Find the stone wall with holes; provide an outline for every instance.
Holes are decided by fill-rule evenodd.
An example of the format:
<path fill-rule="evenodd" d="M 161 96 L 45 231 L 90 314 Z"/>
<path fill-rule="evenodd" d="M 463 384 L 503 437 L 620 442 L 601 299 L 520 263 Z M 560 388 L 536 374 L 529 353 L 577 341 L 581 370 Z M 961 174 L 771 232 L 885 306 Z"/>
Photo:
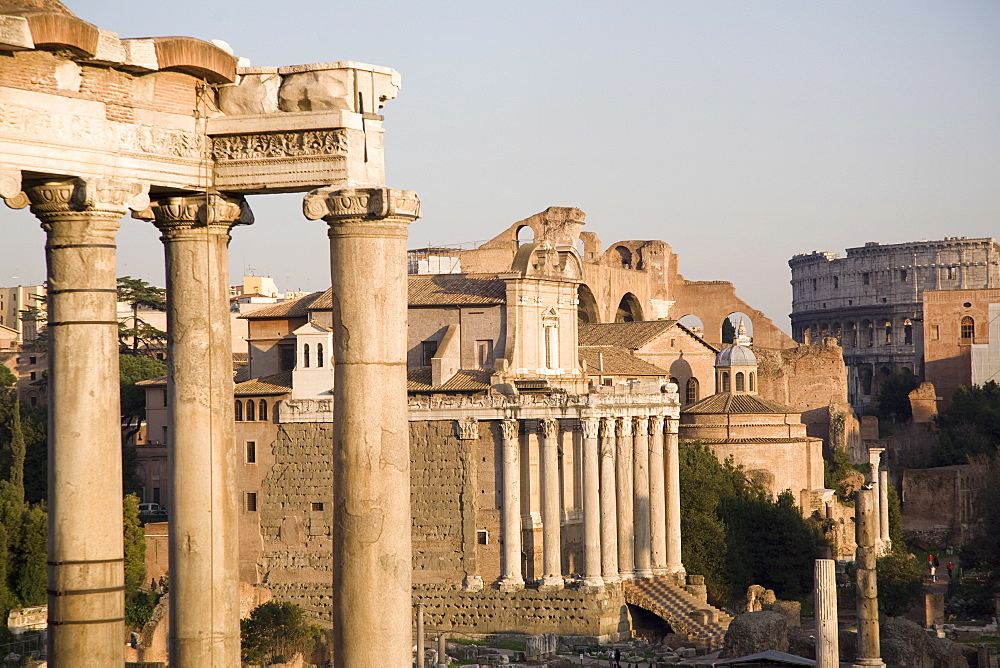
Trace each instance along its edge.
<path fill-rule="evenodd" d="M 562 635 L 583 636 L 604 643 L 630 634 L 630 619 L 621 588 L 603 588 L 593 593 L 575 589 L 567 589 L 540 592 L 532 589 L 503 593 L 488 587 L 478 592 L 469 592 L 446 586 L 423 585 L 414 587 L 413 601 L 424 606 L 425 627 L 429 634 L 439 630 L 448 630 L 456 634 L 489 634 L 515 631 L 529 634 L 552 633 Z"/>

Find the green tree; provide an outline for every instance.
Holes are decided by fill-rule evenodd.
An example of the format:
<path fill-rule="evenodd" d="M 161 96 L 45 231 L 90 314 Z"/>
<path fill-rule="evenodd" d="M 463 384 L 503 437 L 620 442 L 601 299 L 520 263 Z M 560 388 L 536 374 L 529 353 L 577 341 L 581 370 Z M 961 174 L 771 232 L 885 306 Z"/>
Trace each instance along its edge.
<path fill-rule="evenodd" d="M 243 660 L 252 663 L 259 663 L 265 665 L 290 660 L 295 652 L 307 653 L 311 648 L 313 635 L 317 634 L 317 627 L 307 624 L 303 609 L 294 603 L 272 601 L 260 605 L 252 611 L 250 617 L 241 621 L 241 635 Z"/>
<path fill-rule="evenodd" d="M 908 548 L 903 533 L 900 500 L 895 488 L 890 484 L 887 488 L 889 528 L 889 534 L 893 552 L 902 553 L 908 553 Z"/>
<path fill-rule="evenodd" d="M 879 610 L 884 614 L 892 617 L 903 615 L 923 600 L 925 590 L 923 582 L 923 569 L 912 554 L 893 552 L 877 559 L 876 568 Z"/>
<path fill-rule="evenodd" d="M 126 625 L 142 628 L 149 620 L 160 596 L 155 593 L 141 590 L 146 578 L 145 557 L 145 539 L 144 528 L 139 519 L 139 498 L 133 494 L 128 494 L 123 501 L 123 525 L 125 588 L 125 611 Z"/>
<path fill-rule="evenodd" d="M 139 309 L 144 308 L 162 311 L 166 309 L 166 294 L 164 289 L 152 285 L 140 279 L 127 276 L 117 278 L 118 300 L 130 305 L 133 313 L 131 327 L 126 327 L 123 323 L 119 328 L 120 345 L 123 351 L 130 350 L 132 355 L 139 355 L 140 342 L 145 348 L 162 346 L 166 340 L 166 333 L 154 327 L 139 317 Z"/>
<path fill-rule="evenodd" d="M 0 390 L 13 387 L 17 380 L 16 376 L 6 365 L 0 364 Z"/>
<path fill-rule="evenodd" d="M 736 328 L 728 317 L 723 320 L 721 338 L 722 336 L 722 343 L 727 344 L 735 343 Z"/>
<path fill-rule="evenodd" d="M 47 599 L 47 513 L 43 506 L 35 505 L 24 513 L 19 557 L 17 563 L 15 590 L 24 606 L 43 605 Z"/>
<path fill-rule="evenodd" d="M 975 520 L 972 524 L 972 537 L 963 547 L 960 555 L 963 568 L 979 570 L 984 574 L 991 590 L 1000 594 L 1000 503 L 997 503 L 997 491 L 1000 487 L 1000 451 L 992 456 L 980 455 L 971 458 L 973 465 L 980 469 L 982 476 L 975 498 L 974 511 Z"/>
<path fill-rule="evenodd" d="M 918 382 L 915 376 L 906 370 L 892 374 L 884 378 L 879 385 L 876 401 L 876 414 L 881 420 L 899 423 L 908 422 L 912 419 L 912 410 L 909 398 L 909 393 L 918 387 Z"/>
<path fill-rule="evenodd" d="M 937 416 L 938 443 L 932 455 L 935 465 L 965 464 L 971 455 L 992 455 L 1000 445 L 1000 386 L 994 381 L 989 381 L 981 386 L 959 387 L 953 395 L 951 405 Z"/>

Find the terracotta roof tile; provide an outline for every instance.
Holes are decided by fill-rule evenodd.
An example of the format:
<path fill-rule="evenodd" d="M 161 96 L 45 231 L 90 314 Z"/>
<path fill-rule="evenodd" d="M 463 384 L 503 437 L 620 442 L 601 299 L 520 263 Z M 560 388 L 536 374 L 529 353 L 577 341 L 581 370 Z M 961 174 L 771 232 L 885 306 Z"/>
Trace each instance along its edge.
<path fill-rule="evenodd" d="M 434 275 L 409 275 L 408 280 L 408 302 L 410 306 L 467 305 L 497 305 L 506 303 L 506 284 L 494 274 L 472 275 L 458 274 L 438 274 Z"/>
<path fill-rule="evenodd" d="M 240 318 L 253 320 L 260 319 L 270 319 L 307 317 L 309 310 L 330 310 L 332 307 L 331 288 L 323 292 L 315 292 L 305 296 L 261 308 L 239 316 Z"/>
<path fill-rule="evenodd" d="M 458 392 L 479 391 L 487 391 L 490 387 L 490 371 L 474 369 L 461 369 L 450 379 L 440 386 L 431 386 L 431 369 L 409 369 L 408 374 L 407 391 L 412 392 L 445 392 L 454 391 Z"/>
<path fill-rule="evenodd" d="M 762 399 L 754 395 L 725 393 L 719 393 L 706 398 L 682 409 L 682 412 L 692 414 L 797 414 L 800 412 L 794 409 L 772 401 Z"/>
<path fill-rule="evenodd" d="M 636 350 L 670 329 L 677 322 L 672 320 L 658 320 L 623 323 L 600 323 L 580 324 L 579 329 L 579 342 L 581 346 L 610 345 Z"/>
<path fill-rule="evenodd" d="M 250 380 L 236 384 L 234 394 L 237 396 L 256 396 L 279 395 L 290 393 L 292 386 L 292 371 L 285 371 L 280 373 Z"/>
<path fill-rule="evenodd" d="M 623 347 L 606 345 L 594 346 L 582 346 L 578 348 L 581 359 L 586 366 L 585 373 L 592 375 L 598 374 L 619 375 L 667 376 L 668 372 L 633 355 L 629 349 Z"/>

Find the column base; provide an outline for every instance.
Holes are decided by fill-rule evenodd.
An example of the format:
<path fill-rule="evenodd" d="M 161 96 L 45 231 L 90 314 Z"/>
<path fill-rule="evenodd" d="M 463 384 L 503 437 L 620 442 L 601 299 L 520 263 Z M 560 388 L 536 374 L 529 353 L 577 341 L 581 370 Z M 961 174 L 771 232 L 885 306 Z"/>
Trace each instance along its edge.
<path fill-rule="evenodd" d="M 602 578 L 604 585 L 616 585 L 620 583 L 622 578 L 617 574 L 612 575 L 608 575 L 602 576 Z"/>
<path fill-rule="evenodd" d="M 495 586 L 502 592 L 511 592 L 523 590 L 525 585 L 523 578 L 503 577 L 496 581 Z"/>
<path fill-rule="evenodd" d="M 636 579 L 636 575 L 632 570 L 627 572 L 620 572 L 619 575 L 621 581 L 627 581 Z"/>
<path fill-rule="evenodd" d="M 879 658 L 858 658 L 852 666 L 852 668 L 886 668 L 886 664 Z"/>
<path fill-rule="evenodd" d="M 539 591 L 560 589 L 564 588 L 564 579 L 560 576 L 553 576 L 543 576 L 539 581 Z"/>
<path fill-rule="evenodd" d="M 635 574 L 635 579 L 648 579 L 654 577 L 654 571 L 651 569 L 644 569 L 640 570 L 637 570 Z"/>
<path fill-rule="evenodd" d="M 653 568 L 653 577 L 662 577 L 668 575 L 669 571 L 664 567 L 657 568 Z"/>
<path fill-rule="evenodd" d="M 467 575 L 463 580 L 462 585 L 462 591 L 477 592 L 483 590 L 484 584 L 481 576 L 476 575 L 470 576 Z"/>
<path fill-rule="evenodd" d="M 604 581 L 601 576 L 591 576 L 585 577 L 582 581 L 582 587 L 603 587 Z"/>

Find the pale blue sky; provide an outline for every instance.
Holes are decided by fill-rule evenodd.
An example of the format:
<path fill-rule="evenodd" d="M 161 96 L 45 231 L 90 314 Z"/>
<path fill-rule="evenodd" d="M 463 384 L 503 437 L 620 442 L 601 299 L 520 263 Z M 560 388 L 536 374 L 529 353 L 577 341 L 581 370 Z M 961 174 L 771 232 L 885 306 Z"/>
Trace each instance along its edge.
<path fill-rule="evenodd" d="M 260 67 L 352 59 L 396 68 L 403 75 L 401 95 L 385 107 L 387 184 L 419 191 L 425 218 L 411 225 L 411 246 L 486 240 L 514 222 L 552 205 L 580 207 L 605 245 L 620 238 L 660 238 L 672 245 L 687 279 L 734 281 L 740 294 L 787 330 L 790 307 L 788 259 L 795 253 L 948 236 L 998 236 L 1000 230 L 1000 2 L 974 0 L 842 2 L 684 0 L 651 2 L 317 2 L 81 0 L 68 5 L 79 17 L 126 37 L 184 35 L 225 40 Z M 251 198 L 258 223 L 235 231 L 232 249 L 234 284 L 246 266 L 275 277 L 281 289 L 321 290 L 329 282 L 324 224 L 302 219 L 299 195 Z M 29 214 L 1 212 L 0 285 L 43 281 L 43 235 Z M 127 219 L 120 234 L 120 271 L 163 284 L 162 253 L 152 226 Z"/>

